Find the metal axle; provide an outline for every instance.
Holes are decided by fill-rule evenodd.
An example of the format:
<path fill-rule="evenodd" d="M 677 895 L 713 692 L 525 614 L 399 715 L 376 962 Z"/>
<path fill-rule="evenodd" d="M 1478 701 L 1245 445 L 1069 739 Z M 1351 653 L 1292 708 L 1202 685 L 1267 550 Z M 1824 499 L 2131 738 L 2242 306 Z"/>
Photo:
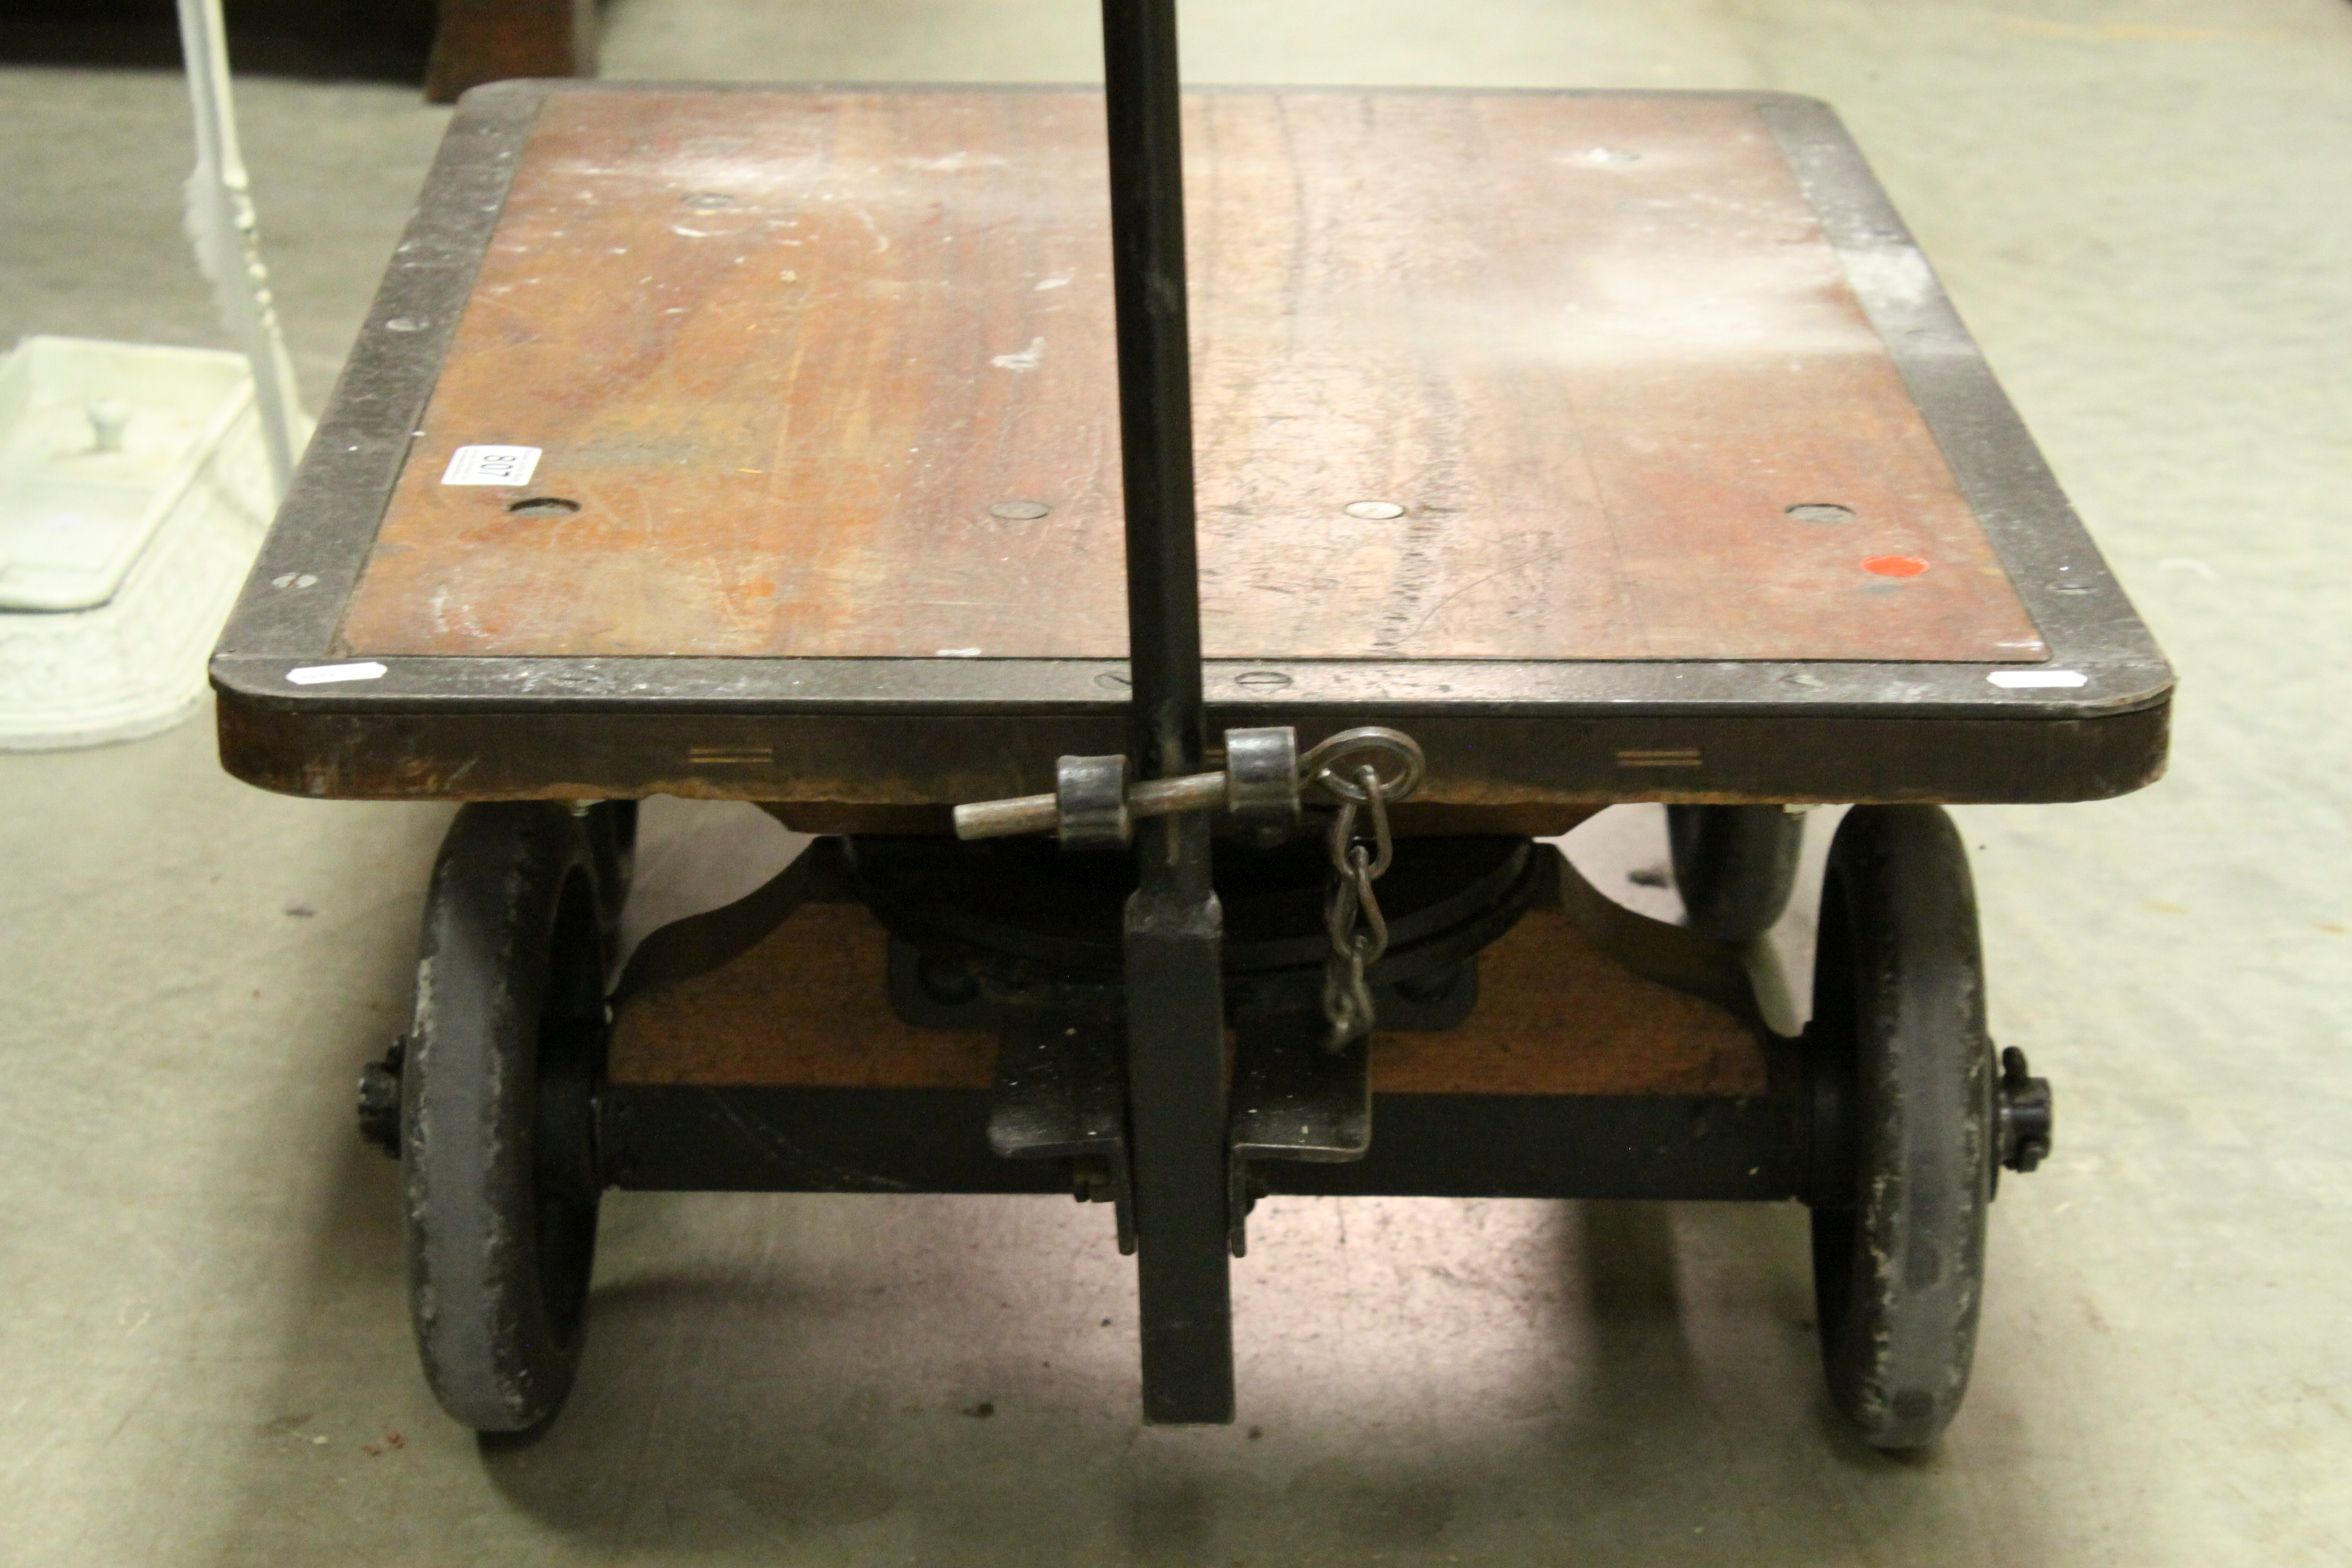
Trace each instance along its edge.
<path fill-rule="evenodd" d="M 954 829 L 959 839 L 972 840 L 1055 832 L 1061 823 L 1060 797 L 1052 792 L 962 805 L 954 807 Z M 1215 810 L 1226 804 L 1227 776 L 1224 772 L 1207 772 L 1139 782 L 1126 791 L 1128 815 L 1139 820 L 1185 812 Z"/>

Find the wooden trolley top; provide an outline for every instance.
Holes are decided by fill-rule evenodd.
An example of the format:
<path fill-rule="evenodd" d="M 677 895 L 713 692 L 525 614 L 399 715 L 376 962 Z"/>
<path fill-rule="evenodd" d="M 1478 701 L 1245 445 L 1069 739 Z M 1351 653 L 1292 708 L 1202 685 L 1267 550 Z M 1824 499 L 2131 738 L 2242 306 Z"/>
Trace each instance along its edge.
<path fill-rule="evenodd" d="M 1431 798 L 1463 806 L 1625 799 L 2063 799 L 2131 789 L 2160 768 L 2170 677 L 1835 118 L 1814 102 L 1765 95 L 1276 92 L 1201 93 L 1186 108 L 1204 630 L 1218 715 L 1326 729 L 1372 716 L 1414 727 L 1432 753 Z M 1116 748 L 1125 637 L 1112 320 L 1100 98 L 1081 90 L 671 89 L 510 84 L 469 97 L 215 666 L 228 765 L 269 786 L 337 796 L 696 793 L 807 803 L 926 806 L 1035 784 L 1062 750 Z"/>

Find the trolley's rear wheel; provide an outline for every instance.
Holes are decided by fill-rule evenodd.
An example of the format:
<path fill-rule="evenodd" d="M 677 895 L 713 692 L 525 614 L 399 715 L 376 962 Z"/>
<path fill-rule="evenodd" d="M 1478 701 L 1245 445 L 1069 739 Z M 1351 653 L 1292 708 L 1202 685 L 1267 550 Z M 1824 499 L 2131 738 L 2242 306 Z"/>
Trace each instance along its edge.
<path fill-rule="evenodd" d="M 632 799 L 590 803 L 580 815 L 593 855 L 599 919 L 608 958 L 615 956 L 618 948 L 621 915 L 633 878 L 640 804 Z"/>
<path fill-rule="evenodd" d="M 1731 944 L 1749 941 L 1767 931 L 1785 910 L 1792 894 L 1802 844 L 1803 818 L 1778 806 L 1723 806 L 1677 805 L 1667 808 L 1673 874 L 1693 929 Z"/>
<path fill-rule="evenodd" d="M 1824 889 L 1809 1045 L 1832 1102 L 1831 1189 L 1812 1211 L 1812 1236 L 1820 1342 L 1832 1400 L 1870 1444 L 1887 1449 L 1916 1448 L 1933 1440 L 1958 1411 L 1971 1369 L 1983 1280 L 1987 1214 L 1996 1163 L 1996 1073 L 1987 1031 L 1975 902 L 1963 845 L 1949 816 L 1933 806 L 1863 806 L 1850 811 L 1833 840 Z"/>
<path fill-rule="evenodd" d="M 618 894 L 603 891 L 613 849 L 612 836 L 559 805 L 469 804 L 455 818 L 436 865 L 426 910 L 414 1021 L 400 1065 L 399 1141 L 407 1208 L 411 1316 L 427 1378 L 447 1412 L 478 1431 L 519 1431 L 540 1425 L 562 1406 L 577 1369 L 601 1188 L 593 1142 L 593 1108 L 606 1050 L 605 931 Z"/>

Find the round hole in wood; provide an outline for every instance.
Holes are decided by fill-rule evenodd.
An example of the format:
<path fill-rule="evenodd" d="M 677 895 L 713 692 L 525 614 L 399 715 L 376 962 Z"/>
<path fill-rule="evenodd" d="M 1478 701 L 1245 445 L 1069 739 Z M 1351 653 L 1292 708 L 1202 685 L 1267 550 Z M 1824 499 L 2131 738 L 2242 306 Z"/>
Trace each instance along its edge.
<path fill-rule="evenodd" d="M 574 514 L 582 510 L 579 502 L 566 498 L 541 496 L 519 499 L 508 504 L 507 511 L 514 516 L 532 518 L 554 517 Z"/>

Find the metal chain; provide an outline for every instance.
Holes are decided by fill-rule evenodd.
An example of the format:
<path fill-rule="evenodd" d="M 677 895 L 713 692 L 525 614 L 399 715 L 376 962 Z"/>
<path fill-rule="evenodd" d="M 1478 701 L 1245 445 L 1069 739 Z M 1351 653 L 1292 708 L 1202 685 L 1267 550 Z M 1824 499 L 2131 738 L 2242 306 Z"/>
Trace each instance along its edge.
<path fill-rule="evenodd" d="M 1363 799 L 1340 798 L 1327 839 L 1333 879 L 1324 910 L 1329 945 L 1322 994 L 1322 1011 L 1329 1025 L 1325 1048 L 1335 1052 L 1369 1033 L 1374 1021 L 1374 1005 L 1366 974 L 1388 949 L 1389 932 L 1372 885 L 1388 870 L 1394 855 L 1384 788 L 1374 767 L 1366 763 L 1355 770 L 1354 779 Z M 1359 813 L 1369 817 L 1372 846 L 1358 841 Z"/>

